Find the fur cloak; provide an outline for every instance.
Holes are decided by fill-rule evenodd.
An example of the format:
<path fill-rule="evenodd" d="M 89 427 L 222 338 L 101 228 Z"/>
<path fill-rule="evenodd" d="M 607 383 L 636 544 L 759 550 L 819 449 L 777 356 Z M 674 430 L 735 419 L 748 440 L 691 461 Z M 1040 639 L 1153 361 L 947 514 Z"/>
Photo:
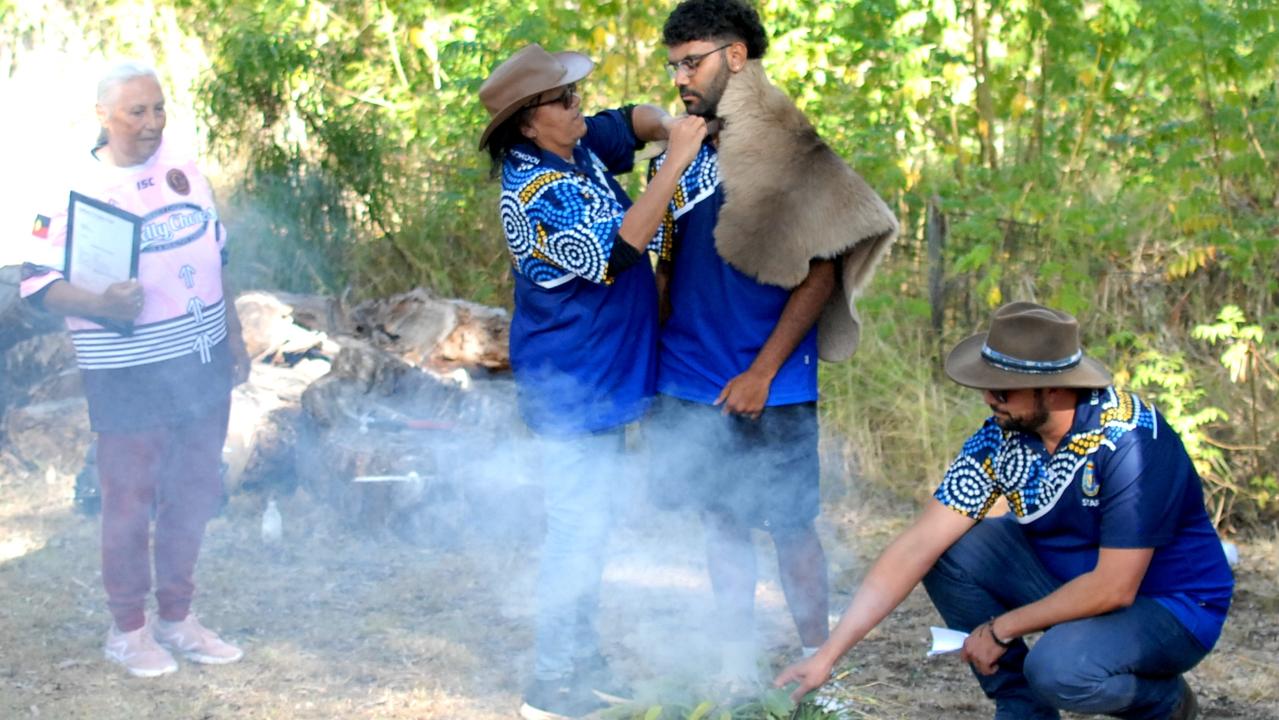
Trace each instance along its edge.
<path fill-rule="evenodd" d="M 719 104 L 718 114 L 725 122 L 719 137 L 718 153 L 725 198 L 715 230 L 716 250 L 729 264 L 762 283 L 793 289 L 806 278 L 812 258 L 838 259 L 838 285 L 818 322 L 819 357 L 835 363 L 849 358 L 857 350 L 861 324 L 854 302 L 874 274 L 875 267 L 897 236 L 898 222 L 886 204 L 870 186 L 822 141 L 811 124 L 791 100 L 769 82 L 759 61 L 753 60 L 731 78 Z"/>

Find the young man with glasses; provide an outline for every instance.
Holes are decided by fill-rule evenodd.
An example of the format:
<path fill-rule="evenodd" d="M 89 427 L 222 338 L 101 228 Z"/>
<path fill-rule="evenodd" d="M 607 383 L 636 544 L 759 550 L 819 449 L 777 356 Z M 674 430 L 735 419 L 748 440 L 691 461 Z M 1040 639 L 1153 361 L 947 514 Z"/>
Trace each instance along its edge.
<path fill-rule="evenodd" d="M 812 657 L 781 672 L 775 684 L 798 683 L 796 698 L 828 681 L 834 663 L 886 617 L 921 580 L 948 627 L 969 633 L 960 656 L 972 666 L 984 693 L 995 702 L 997 720 L 1058 719 L 1060 710 L 1141 720 L 1196 718 L 1198 701 L 1183 675 L 1204 657 L 1218 640 L 1231 600 L 1233 581 L 1222 547 L 1205 510 L 1201 481 L 1177 434 L 1150 404 L 1133 394 L 1114 389 L 1108 369 L 1082 352 L 1076 318 L 1031 302 L 1015 302 L 995 310 L 988 331 L 964 339 L 948 356 L 944 370 L 954 382 L 980 390 L 993 415 L 964 445 L 923 513 L 875 561 L 828 642 Z M 1012 512 L 993 518 L 987 514 L 1001 495 Z M 1042 632 L 1031 649 L 1022 638 Z"/>
<path fill-rule="evenodd" d="M 803 647 L 811 653 L 829 636 L 826 557 L 813 524 L 819 512 L 817 389 L 817 320 L 836 286 L 835 263 L 829 260 L 813 260 L 802 283 L 788 288 L 761 283 L 728 264 L 717 252 L 714 232 L 725 198 L 719 175 L 717 140 L 709 139 L 686 172 L 662 232 L 674 238 L 674 260 L 664 267 L 669 314 L 662 329 L 658 363 L 658 401 L 647 428 L 656 465 L 650 490 L 659 506 L 691 505 L 701 511 L 706 530 L 708 568 L 719 615 L 717 633 L 722 652 L 721 677 L 731 687 L 744 689 L 760 681 L 753 637 L 753 611 L 757 572 L 752 530 L 769 532 L 777 550 L 782 586 Z M 666 65 L 689 115 L 713 120 L 731 77 L 764 54 L 768 41 L 756 10 L 737 0 L 684 0 L 673 10 L 664 27 L 663 40 L 668 49 Z"/>

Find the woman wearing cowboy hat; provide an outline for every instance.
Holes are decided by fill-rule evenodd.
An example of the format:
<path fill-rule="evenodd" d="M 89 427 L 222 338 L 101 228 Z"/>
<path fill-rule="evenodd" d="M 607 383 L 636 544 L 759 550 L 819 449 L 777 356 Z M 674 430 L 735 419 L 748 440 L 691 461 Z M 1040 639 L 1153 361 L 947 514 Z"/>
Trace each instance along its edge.
<path fill-rule="evenodd" d="M 593 61 L 576 52 L 549 53 L 536 44 L 524 47 L 496 68 L 478 92 L 491 118 L 480 139 L 502 183 L 500 214 L 513 263 L 514 301 L 509 345 L 522 416 L 538 438 L 547 525 L 538 583 L 534 677 L 520 712 L 526 718 L 576 717 L 597 709 L 613 683 L 602 657 L 594 627 L 613 489 L 618 485 L 624 426 L 643 415 L 655 390 L 657 302 L 654 274 L 646 252 L 669 253 L 653 240 L 681 174 L 696 155 L 706 134 L 705 120 L 695 117 L 675 119 L 651 105 L 630 106 L 584 118 L 576 84 L 592 71 Z M 645 141 L 669 140 L 667 163 L 633 204 L 613 175 L 631 170 L 634 153 Z"/>
<path fill-rule="evenodd" d="M 949 627 L 968 632 L 960 657 L 971 664 L 985 694 L 995 702 L 997 720 L 1058 719 L 1060 710 L 1141 720 L 1196 718 L 1197 700 L 1182 675 L 1196 665 L 1218 640 L 1231 600 L 1233 581 L 1222 547 L 1205 510 L 1201 482 L 1179 438 L 1154 407 L 1133 394 L 1114 389 L 1108 369 L 1082 352 L 1075 317 L 1025 301 L 996 309 L 988 331 L 966 338 L 948 356 L 944 369 L 954 382 L 980 390 L 993 415 L 965 444 L 919 519 L 890 544 L 871 568 L 830 639 L 815 656 L 783 671 L 776 683 L 798 682 L 797 697 L 827 681 L 832 665 L 874 627 L 921 581 Z M 994 519 L 986 515 L 1000 495 L 1007 500 L 1011 513 Z M 1021 637 L 1043 632 L 1031 649 Z"/>

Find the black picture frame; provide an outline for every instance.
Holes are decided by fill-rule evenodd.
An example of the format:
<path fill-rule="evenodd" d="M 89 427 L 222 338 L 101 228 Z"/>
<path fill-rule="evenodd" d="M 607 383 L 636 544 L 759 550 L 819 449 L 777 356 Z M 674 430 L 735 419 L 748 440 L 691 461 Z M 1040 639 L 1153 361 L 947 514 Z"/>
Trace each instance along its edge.
<path fill-rule="evenodd" d="M 137 279 L 141 244 L 143 218 L 108 203 L 72 190 L 69 194 L 65 245 L 64 252 L 64 269 L 63 276 L 66 281 L 73 284 L 74 268 L 72 264 L 76 210 L 79 205 L 88 206 L 131 223 L 133 228 L 130 252 L 130 267 L 128 279 Z M 131 321 L 127 322 L 97 317 L 86 317 L 84 318 L 124 336 L 132 335 L 134 326 Z"/>

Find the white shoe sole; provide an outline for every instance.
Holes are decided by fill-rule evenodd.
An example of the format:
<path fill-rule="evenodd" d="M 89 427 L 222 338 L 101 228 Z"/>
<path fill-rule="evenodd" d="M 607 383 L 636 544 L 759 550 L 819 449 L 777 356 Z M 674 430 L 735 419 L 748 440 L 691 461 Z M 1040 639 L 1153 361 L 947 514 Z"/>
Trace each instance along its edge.
<path fill-rule="evenodd" d="M 570 716 L 563 715 L 541 710 L 532 706 L 527 703 L 523 703 L 519 711 L 519 716 L 525 720 L 573 720 Z"/>
<path fill-rule="evenodd" d="M 597 689 L 590 690 L 594 696 L 603 702 L 613 705 L 619 705 L 631 703 L 634 699 L 611 694 Z"/>
<path fill-rule="evenodd" d="M 175 662 L 172 666 L 148 670 L 129 667 L 124 659 L 114 655 L 108 651 L 104 651 L 104 657 L 109 661 L 122 666 L 130 676 L 142 678 L 148 678 L 157 677 L 176 672 L 179 668 Z"/>
<path fill-rule="evenodd" d="M 242 650 L 234 656 L 228 657 L 221 657 L 201 654 L 193 652 L 185 652 L 179 649 L 161 643 L 161 645 L 175 655 L 198 664 L 217 665 L 222 665 L 234 663 L 242 659 L 244 655 Z"/>

